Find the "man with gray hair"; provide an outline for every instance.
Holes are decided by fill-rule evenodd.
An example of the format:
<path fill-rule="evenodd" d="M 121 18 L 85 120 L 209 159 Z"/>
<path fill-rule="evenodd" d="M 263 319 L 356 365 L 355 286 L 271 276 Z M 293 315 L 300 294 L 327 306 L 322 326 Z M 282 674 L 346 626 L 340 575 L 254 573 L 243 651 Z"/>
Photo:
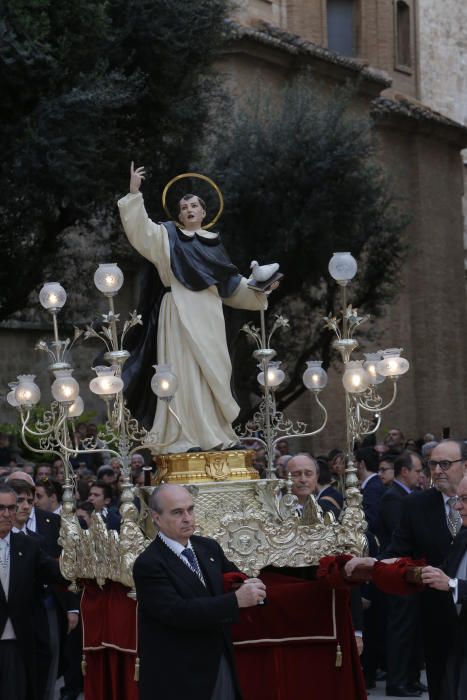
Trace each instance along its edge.
<path fill-rule="evenodd" d="M 39 585 L 43 583 L 67 583 L 60 575 L 58 562 L 47 556 L 41 549 L 39 544 L 30 537 L 12 531 L 17 505 L 17 496 L 14 490 L 3 483 L 0 487 L 0 696 L 2 700 L 38 700 L 36 638 L 34 625 Z"/>
<path fill-rule="evenodd" d="M 308 453 L 304 452 L 296 455 L 289 460 L 287 466 L 288 473 L 290 473 L 292 481 L 292 492 L 298 499 L 297 512 L 301 516 L 303 512 L 304 506 L 310 495 L 316 496 L 319 488 L 318 486 L 319 468 L 317 460 Z M 324 512 L 331 511 L 337 519 L 340 514 L 340 509 L 336 503 L 324 498 L 320 500 L 319 504 Z"/>
<path fill-rule="evenodd" d="M 258 579 L 254 578 L 244 581 L 235 591 L 224 592 L 223 574 L 235 572 L 242 578 L 237 567 L 227 560 L 221 548 L 215 540 L 193 535 L 195 528 L 194 501 L 189 491 L 183 486 L 164 484 L 155 489 L 149 500 L 152 516 L 158 531 L 156 538 L 135 561 L 133 572 L 138 600 L 140 667 L 140 700 L 152 700 L 155 691 L 154 678 L 158 697 L 165 698 L 175 697 L 196 700 L 239 700 L 241 695 L 236 674 L 229 625 L 239 621 L 239 608 L 254 606 L 263 602 L 266 595 L 265 585 Z"/>
<path fill-rule="evenodd" d="M 459 531 L 462 524 L 458 511 L 455 507 L 457 502 L 456 491 L 467 470 L 467 447 L 462 440 L 447 439 L 439 443 L 433 450 L 428 464 L 433 482 L 433 488 L 408 495 L 403 502 L 399 524 L 394 533 L 390 543 L 379 558 L 384 559 L 392 557 L 411 557 L 416 560 L 424 558 L 431 567 L 440 567 L 450 551 L 452 541 Z M 423 635 L 430 700 L 445 700 L 446 696 L 443 681 L 447 660 L 448 649 L 446 641 L 452 633 L 450 622 L 450 601 L 448 597 L 440 596 L 436 590 L 428 589 L 421 594 Z M 345 569 L 348 577 L 361 562 L 372 566 L 376 560 L 369 558 L 355 558 L 346 563 Z"/>

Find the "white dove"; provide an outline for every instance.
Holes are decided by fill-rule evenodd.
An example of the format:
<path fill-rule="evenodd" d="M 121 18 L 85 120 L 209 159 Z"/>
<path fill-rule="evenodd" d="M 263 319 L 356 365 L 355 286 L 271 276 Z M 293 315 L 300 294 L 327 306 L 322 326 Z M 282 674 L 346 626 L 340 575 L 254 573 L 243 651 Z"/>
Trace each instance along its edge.
<path fill-rule="evenodd" d="M 250 268 L 252 271 L 252 276 L 255 281 L 260 282 L 264 282 L 270 279 L 279 269 L 279 264 L 275 263 L 264 265 L 259 265 L 258 261 L 254 260 L 250 263 Z"/>

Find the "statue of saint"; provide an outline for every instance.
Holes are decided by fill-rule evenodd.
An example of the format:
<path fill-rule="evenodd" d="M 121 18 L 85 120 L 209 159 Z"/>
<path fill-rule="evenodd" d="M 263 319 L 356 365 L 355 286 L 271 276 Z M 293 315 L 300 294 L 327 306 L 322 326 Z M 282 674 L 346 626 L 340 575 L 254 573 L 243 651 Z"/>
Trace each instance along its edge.
<path fill-rule="evenodd" d="M 145 209 L 140 187 L 144 176 L 144 167 L 135 168 L 132 162 L 129 193 L 118 202 L 123 227 L 131 245 L 155 267 L 162 285 L 158 316 L 149 327 L 149 335 L 154 336 L 157 326 L 157 364 L 171 364 L 179 384 L 172 406 L 182 425 L 182 432 L 178 440 L 163 451 L 171 453 L 232 448 L 239 442 L 231 426 L 240 411 L 231 391 L 231 362 L 228 350 L 222 304 L 241 309 L 260 310 L 267 308 L 267 295 L 248 286 L 248 281 L 231 262 L 218 234 L 201 228 L 207 212 L 204 202 L 197 195 L 187 194 L 179 202 L 179 224 L 170 221 L 159 224 L 150 220 Z M 166 401 L 158 400 L 153 427 L 162 443 L 168 442 L 176 436 L 177 426 Z M 143 363 L 154 365 L 155 357 L 149 357 L 147 342 L 141 341 L 135 359 L 130 357 L 125 381 L 131 384 Z M 132 392 L 132 404 L 138 406 L 138 389 Z"/>

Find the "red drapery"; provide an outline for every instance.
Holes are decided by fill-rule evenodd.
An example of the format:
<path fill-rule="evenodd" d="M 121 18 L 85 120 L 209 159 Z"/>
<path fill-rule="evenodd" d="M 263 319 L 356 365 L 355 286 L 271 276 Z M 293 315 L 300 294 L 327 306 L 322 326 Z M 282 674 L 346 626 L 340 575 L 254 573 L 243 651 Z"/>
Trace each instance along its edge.
<path fill-rule="evenodd" d="M 267 572 L 261 575 L 268 588 L 267 605 L 243 610 L 241 623 L 232 627 L 240 682 L 245 700 L 289 700 L 294 697 L 307 697 L 309 693 L 321 700 L 363 700 L 366 694 L 351 622 L 348 590 L 331 590 L 325 582 L 315 581 L 311 582 Z M 85 700 L 138 700 L 138 685 L 134 678 L 137 664 L 137 602 L 127 597 L 128 589 L 116 583 L 107 582 L 102 590 L 93 582 L 86 582 L 82 600 L 83 646 L 86 668 L 84 679 Z M 337 647 L 338 643 L 342 654 L 342 666 L 336 666 Z"/>
<path fill-rule="evenodd" d="M 129 589 L 117 583 L 107 582 L 102 590 L 94 581 L 86 581 L 81 604 L 83 635 L 83 653 L 85 669 L 84 680 L 84 693 L 86 700 L 138 700 L 139 696 L 138 684 L 135 679 L 135 671 L 137 667 L 137 606 L 135 601 L 127 596 Z"/>
<path fill-rule="evenodd" d="M 351 621 L 348 590 L 331 590 L 325 582 L 303 580 L 268 572 L 260 575 L 267 587 L 267 605 L 242 611 L 242 622 L 232 628 L 240 681 L 245 700 L 289 700 L 296 697 L 315 697 L 321 700 L 360 700 L 367 697 Z M 338 643 L 342 656 L 342 666 L 336 666 Z"/>

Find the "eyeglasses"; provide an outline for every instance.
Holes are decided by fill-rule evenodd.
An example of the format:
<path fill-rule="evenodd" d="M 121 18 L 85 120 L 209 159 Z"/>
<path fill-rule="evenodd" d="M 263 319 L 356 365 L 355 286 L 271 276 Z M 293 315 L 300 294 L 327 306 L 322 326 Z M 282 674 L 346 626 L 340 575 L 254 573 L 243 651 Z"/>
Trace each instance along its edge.
<path fill-rule="evenodd" d="M 392 466 L 388 467 L 380 467 L 378 470 L 379 473 L 384 473 L 384 472 L 389 470 L 393 470 L 395 468 Z"/>
<path fill-rule="evenodd" d="M 455 498 L 455 502 L 454 500 L 453 505 L 458 505 L 456 504 L 462 503 L 463 506 L 467 505 L 467 496 L 457 496 L 453 498 Z"/>
<path fill-rule="evenodd" d="M 436 469 L 438 465 L 443 471 L 447 471 L 455 462 L 465 461 L 461 458 L 454 460 L 440 460 L 442 461 L 428 460 L 426 465 L 432 470 Z"/>
<path fill-rule="evenodd" d="M 0 513 L 8 512 L 8 513 L 12 514 L 16 512 L 17 508 L 16 504 L 8 505 L 4 505 L 0 504 Z"/>

